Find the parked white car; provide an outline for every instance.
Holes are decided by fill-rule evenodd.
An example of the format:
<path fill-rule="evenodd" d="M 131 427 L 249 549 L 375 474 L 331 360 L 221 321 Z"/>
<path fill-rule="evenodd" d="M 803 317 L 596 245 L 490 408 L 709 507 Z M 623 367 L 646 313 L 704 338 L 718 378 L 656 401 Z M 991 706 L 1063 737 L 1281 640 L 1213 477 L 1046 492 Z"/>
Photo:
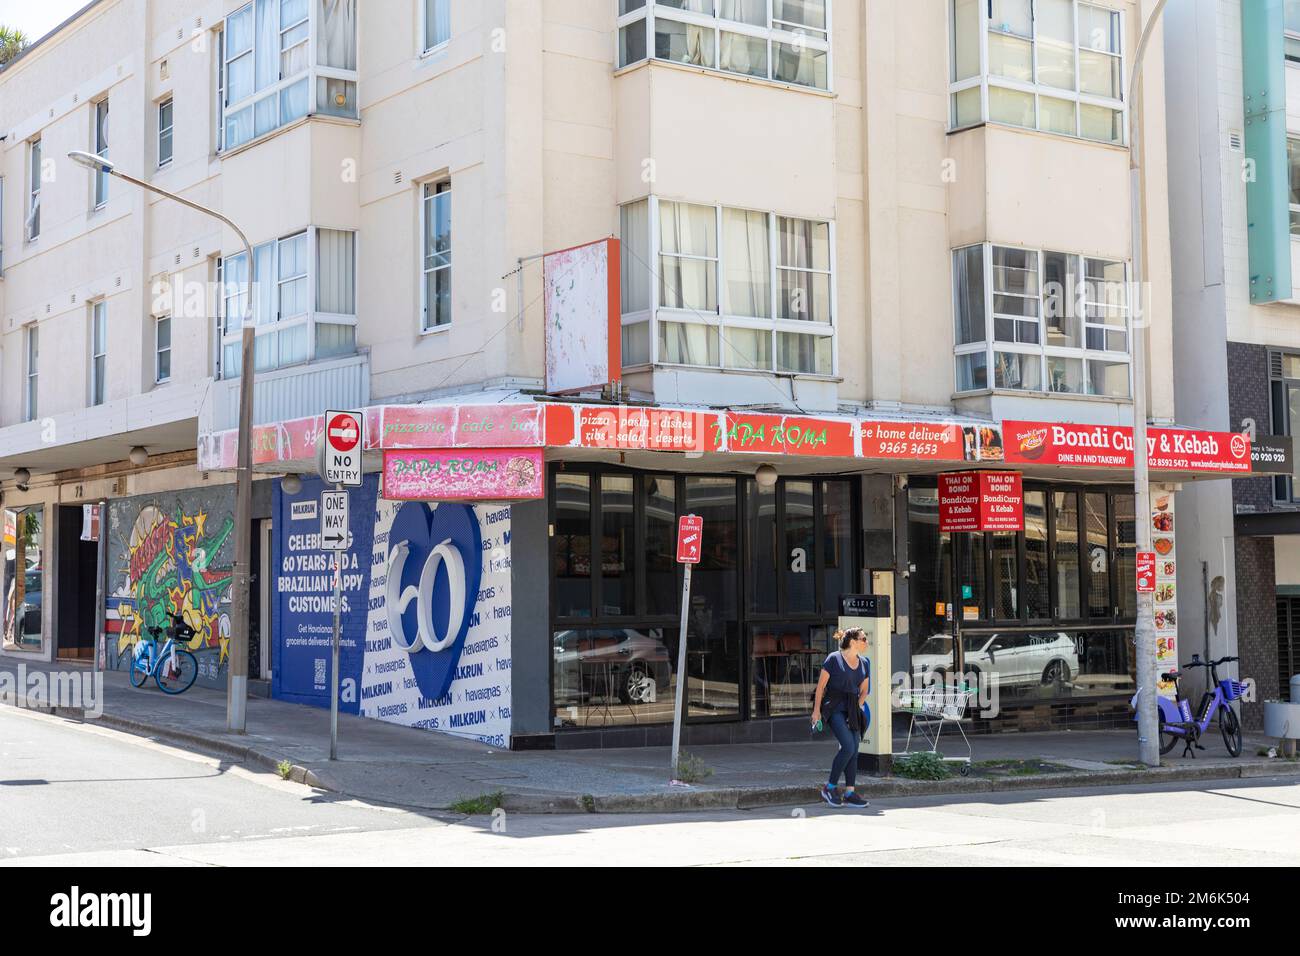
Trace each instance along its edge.
<path fill-rule="evenodd" d="M 964 665 L 967 672 L 985 676 L 990 686 L 1000 687 L 1063 684 L 1069 682 L 1077 669 L 1077 652 L 1073 640 L 1064 632 L 1009 632 L 963 634 Z M 935 635 L 925 641 L 912 657 L 913 678 L 919 683 L 932 681 L 937 673 L 943 680 L 952 668 L 952 638 L 945 635 Z"/>

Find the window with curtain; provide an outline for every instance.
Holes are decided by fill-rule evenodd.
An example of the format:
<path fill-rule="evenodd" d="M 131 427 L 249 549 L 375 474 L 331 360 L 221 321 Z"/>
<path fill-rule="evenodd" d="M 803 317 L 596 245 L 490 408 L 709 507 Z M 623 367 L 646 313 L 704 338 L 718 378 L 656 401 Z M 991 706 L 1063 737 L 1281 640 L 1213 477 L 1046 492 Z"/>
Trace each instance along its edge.
<path fill-rule="evenodd" d="M 255 328 L 254 354 L 257 372 L 318 360 L 355 353 L 356 276 L 355 233 L 350 231 L 314 228 L 253 247 L 253 297 L 251 321 Z M 218 261 L 218 282 L 221 288 L 221 376 L 230 379 L 240 374 L 240 329 L 245 307 L 247 256 L 241 252 Z"/>
<path fill-rule="evenodd" d="M 640 364 L 651 361 L 647 332 L 653 326 L 657 362 L 813 374 L 833 374 L 834 363 L 831 240 L 830 222 L 781 216 L 770 212 L 652 199 L 622 206 L 621 229 L 626 252 L 622 260 L 625 364 L 632 353 Z M 650 308 L 649 292 L 655 292 L 657 313 L 648 320 L 625 321 L 630 309 Z M 658 263 L 657 284 L 648 286 L 648 271 L 641 261 Z M 657 221 L 658 249 L 646 254 L 653 238 L 649 220 Z"/>
<path fill-rule="evenodd" d="M 222 87 L 220 149 L 234 148 L 312 113 L 356 118 L 356 0 L 253 0 L 228 16 L 219 35 L 218 85 Z M 311 48 L 314 28 L 317 50 L 314 57 Z"/>
<path fill-rule="evenodd" d="M 1124 142 L 1122 12 L 1081 0 L 949 0 L 951 42 L 951 126 L 955 129 L 988 121 L 1116 144 Z M 987 72 L 980 74 L 980 48 L 986 53 Z M 987 113 L 982 105 L 981 90 L 987 93 Z"/>
<path fill-rule="evenodd" d="M 820 89 L 829 89 L 829 44 L 827 0 L 773 0 L 712 0 L 636 0 L 618 4 L 619 53 L 618 64 L 621 68 L 646 59 L 648 55 L 656 59 Z"/>
<path fill-rule="evenodd" d="M 989 387 L 986 369 L 991 365 L 994 371 L 992 387 L 1024 391 L 1074 393 L 1125 399 L 1131 396 L 1126 263 L 1058 252 L 985 245 L 954 249 L 954 301 L 956 376 L 959 392 Z M 992 314 L 991 329 L 984 316 Z"/>
<path fill-rule="evenodd" d="M 423 8 L 423 50 L 427 52 L 436 48 L 447 42 L 450 38 L 450 0 L 422 0 Z"/>
<path fill-rule="evenodd" d="M 659 206 L 660 216 L 660 302 L 664 307 L 709 312 L 717 311 L 716 273 L 717 259 L 716 208 L 677 202 L 661 202 Z"/>

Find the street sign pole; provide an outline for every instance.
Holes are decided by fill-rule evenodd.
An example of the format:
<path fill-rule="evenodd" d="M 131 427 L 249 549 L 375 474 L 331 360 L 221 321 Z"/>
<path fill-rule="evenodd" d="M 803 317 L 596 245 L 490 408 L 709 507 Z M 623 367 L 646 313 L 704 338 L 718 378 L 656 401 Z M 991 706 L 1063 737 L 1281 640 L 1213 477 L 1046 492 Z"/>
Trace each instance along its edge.
<path fill-rule="evenodd" d="M 679 631 L 679 643 L 677 669 L 677 692 L 674 709 L 674 720 L 671 759 L 671 766 L 674 777 L 676 777 L 679 760 L 680 738 L 684 715 L 687 685 L 688 680 L 686 676 L 688 616 L 692 565 L 686 562 L 684 568 L 682 598 Z"/>
<path fill-rule="evenodd" d="M 671 768 L 674 780 L 678 774 L 681 732 L 684 721 L 689 680 L 687 674 L 688 619 L 692 565 L 699 562 L 702 548 L 702 518 L 692 514 L 679 518 L 676 561 L 684 565 L 682 598 L 680 619 L 676 691 L 671 754 Z"/>
<path fill-rule="evenodd" d="M 332 663 L 330 718 L 330 761 L 337 760 L 339 679 L 341 629 L 341 551 L 335 549 L 333 553 L 334 575 L 334 591 L 333 624 L 331 651 Z M 336 485 L 336 491 L 343 492 L 343 485 Z M 345 528 L 344 538 L 348 533 Z"/>

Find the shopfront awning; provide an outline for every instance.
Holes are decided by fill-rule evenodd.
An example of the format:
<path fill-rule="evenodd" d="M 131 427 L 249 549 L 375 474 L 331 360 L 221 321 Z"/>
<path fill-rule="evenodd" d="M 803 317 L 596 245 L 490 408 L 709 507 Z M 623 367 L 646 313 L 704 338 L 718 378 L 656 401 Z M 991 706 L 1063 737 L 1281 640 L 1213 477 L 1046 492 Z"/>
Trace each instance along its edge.
<path fill-rule="evenodd" d="M 468 449 L 540 449 L 548 460 L 617 460 L 633 466 L 699 470 L 748 471 L 767 461 L 787 473 L 885 473 L 918 474 L 983 467 L 1012 468 L 1030 477 L 1101 481 L 1131 481 L 1133 462 L 1132 429 L 1127 426 L 948 418 L 906 419 L 769 413 L 678 407 L 588 404 L 520 399 L 492 404 L 375 405 L 366 409 L 365 470 L 382 471 L 385 459 L 402 452 Z M 1269 474 L 1271 465 L 1252 464 L 1252 444 L 1248 435 L 1170 427 L 1148 428 L 1148 455 L 1153 481 L 1178 482 Z M 314 472 L 317 442 L 324 428 L 323 414 L 253 428 L 254 470 L 271 473 Z M 198 467 L 204 470 L 230 470 L 236 467 L 237 431 L 229 430 L 199 436 Z"/>

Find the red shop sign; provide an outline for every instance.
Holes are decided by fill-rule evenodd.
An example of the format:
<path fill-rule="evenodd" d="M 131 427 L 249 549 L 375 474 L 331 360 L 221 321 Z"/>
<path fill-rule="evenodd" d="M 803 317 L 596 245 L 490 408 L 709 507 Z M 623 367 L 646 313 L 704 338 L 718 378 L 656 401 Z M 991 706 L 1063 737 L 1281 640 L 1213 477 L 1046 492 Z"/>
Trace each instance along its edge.
<path fill-rule="evenodd" d="M 1124 426 L 1014 421 L 1004 421 L 1003 426 L 1007 462 L 1087 467 L 1132 468 L 1134 462 L 1132 428 Z M 1147 430 L 1148 465 L 1155 470 L 1250 473 L 1250 440 L 1243 434 L 1152 427 Z"/>
<path fill-rule="evenodd" d="M 940 530 L 946 532 L 977 531 L 1021 531 L 1024 527 L 1022 476 L 1017 472 L 972 471 L 939 474 L 939 514 Z"/>

